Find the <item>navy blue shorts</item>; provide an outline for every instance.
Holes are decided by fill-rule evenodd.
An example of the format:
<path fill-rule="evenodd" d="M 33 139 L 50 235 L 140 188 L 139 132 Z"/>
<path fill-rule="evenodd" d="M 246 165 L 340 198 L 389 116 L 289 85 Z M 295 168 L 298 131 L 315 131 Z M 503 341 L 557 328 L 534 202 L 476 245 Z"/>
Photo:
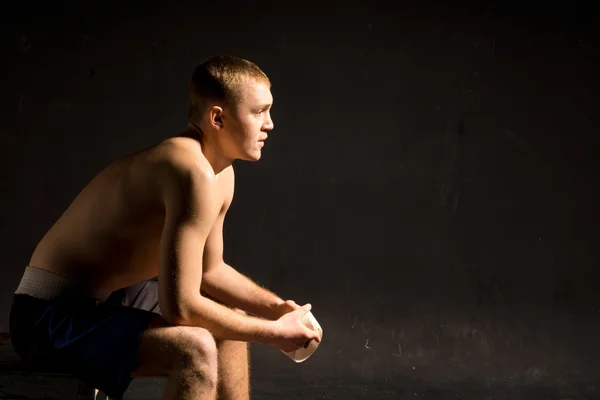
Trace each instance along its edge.
<path fill-rule="evenodd" d="M 100 302 L 95 299 L 78 295 L 67 295 L 51 300 L 43 300 L 24 294 L 15 294 L 10 313 L 10 333 L 13 346 L 18 355 L 33 366 L 37 366 L 59 372 L 67 372 L 73 374 L 92 387 L 102 391 L 112 398 L 121 399 L 132 380 L 131 374 L 137 367 L 137 356 L 141 334 L 160 313 L 158 305 L 158 282 L 153 278 L 112 293 L 105 302 Z"/>

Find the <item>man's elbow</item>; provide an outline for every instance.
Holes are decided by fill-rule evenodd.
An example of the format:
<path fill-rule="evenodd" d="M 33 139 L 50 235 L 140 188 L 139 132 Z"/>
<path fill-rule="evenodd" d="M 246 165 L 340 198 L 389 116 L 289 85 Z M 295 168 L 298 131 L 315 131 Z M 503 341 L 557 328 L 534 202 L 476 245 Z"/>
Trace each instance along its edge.
<path fill-rule="evenodd" d="M 200 295 L 197 295 L 179 299 L 177 298 L 173 298 L 167 301 L 165 307 L 161 306 L 162 317 L 170 324 L 174 325 L 191 326 L 197 324 L 197 320 L 195 324 L 194 321 L 197 319 L 193 316 L 198 314 L 197 307 Z"/>
<path fill-rule="evenodd" d="M 190 321 L 189 317 L 180 313 L 170 312 L 165 312 L 163 311 L 162 315 L 165 321 L 169 324 L 175 326 L 188 326 L 190 325 Z"/>

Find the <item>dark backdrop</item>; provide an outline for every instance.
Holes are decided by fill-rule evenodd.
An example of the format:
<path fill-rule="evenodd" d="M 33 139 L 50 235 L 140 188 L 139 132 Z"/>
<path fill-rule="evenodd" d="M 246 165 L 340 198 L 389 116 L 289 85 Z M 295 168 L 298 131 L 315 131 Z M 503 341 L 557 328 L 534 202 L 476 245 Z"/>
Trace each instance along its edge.
<path fill-rule="evenodd" d="M 294 374 L 311 383 L 345 376 L 362 382 L 394 385 L 402 380 L 434 385 L 446 382 L 474 382 L 489 385 L 572 385 L 600 380 L 600 274 L 598 270 L 598 203 L 599 63 L 597 18 L 591 9 L 538 2 L 524 3 L 404 2 L 391 6 L 383 2 L 296 3 L 219 1 L 184 3 L 153 2 L 25 3 L 3 8 L 0 113 L 2 196 L 0 239 L 2 244 L 1 329 L 6 331 L 10 300 L 35 244 L 80 190 L 105 165 L 121 155 L 152 144 L 185 128 L 188 84 L 194 66 L 212 54 L 230 54 L 250 59 L 263 68 L 273 82 L 275 129 L 258 163 L 236 162 L 236 196 L 225 227 L 225 260 L 283 297 L 310 303 L 326 334 L 322 346 L 306 364 L 296 365 L 272 348 L 252 346 L 257 378 Z"/>

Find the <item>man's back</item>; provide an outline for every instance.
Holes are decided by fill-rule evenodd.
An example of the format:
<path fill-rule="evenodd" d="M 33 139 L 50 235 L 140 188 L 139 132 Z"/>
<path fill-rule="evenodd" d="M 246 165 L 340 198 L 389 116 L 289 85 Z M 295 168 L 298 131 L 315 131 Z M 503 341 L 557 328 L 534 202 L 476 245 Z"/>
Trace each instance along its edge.
<path fill-rule="evenodd" d="M 201 155 L 199 143 L 191 138 L 171 138 L 152 147 L 124 157 L 112 163 L 99 173 L 79 194 L 65 212 L 43 238 L 33 253 L 29 265 L 50 271 L 98 289 L 113 290 L 130 285 L 158 274 L 159 244 L 164 223 L 165 213 L 160 182 L 175 153 L 187 153 L 186 156 Z"/>

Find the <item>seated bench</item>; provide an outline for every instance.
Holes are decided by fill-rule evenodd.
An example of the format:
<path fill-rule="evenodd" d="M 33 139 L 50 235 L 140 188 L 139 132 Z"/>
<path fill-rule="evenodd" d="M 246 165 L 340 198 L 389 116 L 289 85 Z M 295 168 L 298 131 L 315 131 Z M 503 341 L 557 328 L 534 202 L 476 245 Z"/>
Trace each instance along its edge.
<path fill-rule="evenodd" d="M 101 400 L 110 400 L 107 396 L 95 389 L 89 387 L 74 376 L 64 373 L 57 373 L 38 368 L 34 368 L 23 362 L 14 351 L 8 333 L 0 333 L 0 400 Z"/>

